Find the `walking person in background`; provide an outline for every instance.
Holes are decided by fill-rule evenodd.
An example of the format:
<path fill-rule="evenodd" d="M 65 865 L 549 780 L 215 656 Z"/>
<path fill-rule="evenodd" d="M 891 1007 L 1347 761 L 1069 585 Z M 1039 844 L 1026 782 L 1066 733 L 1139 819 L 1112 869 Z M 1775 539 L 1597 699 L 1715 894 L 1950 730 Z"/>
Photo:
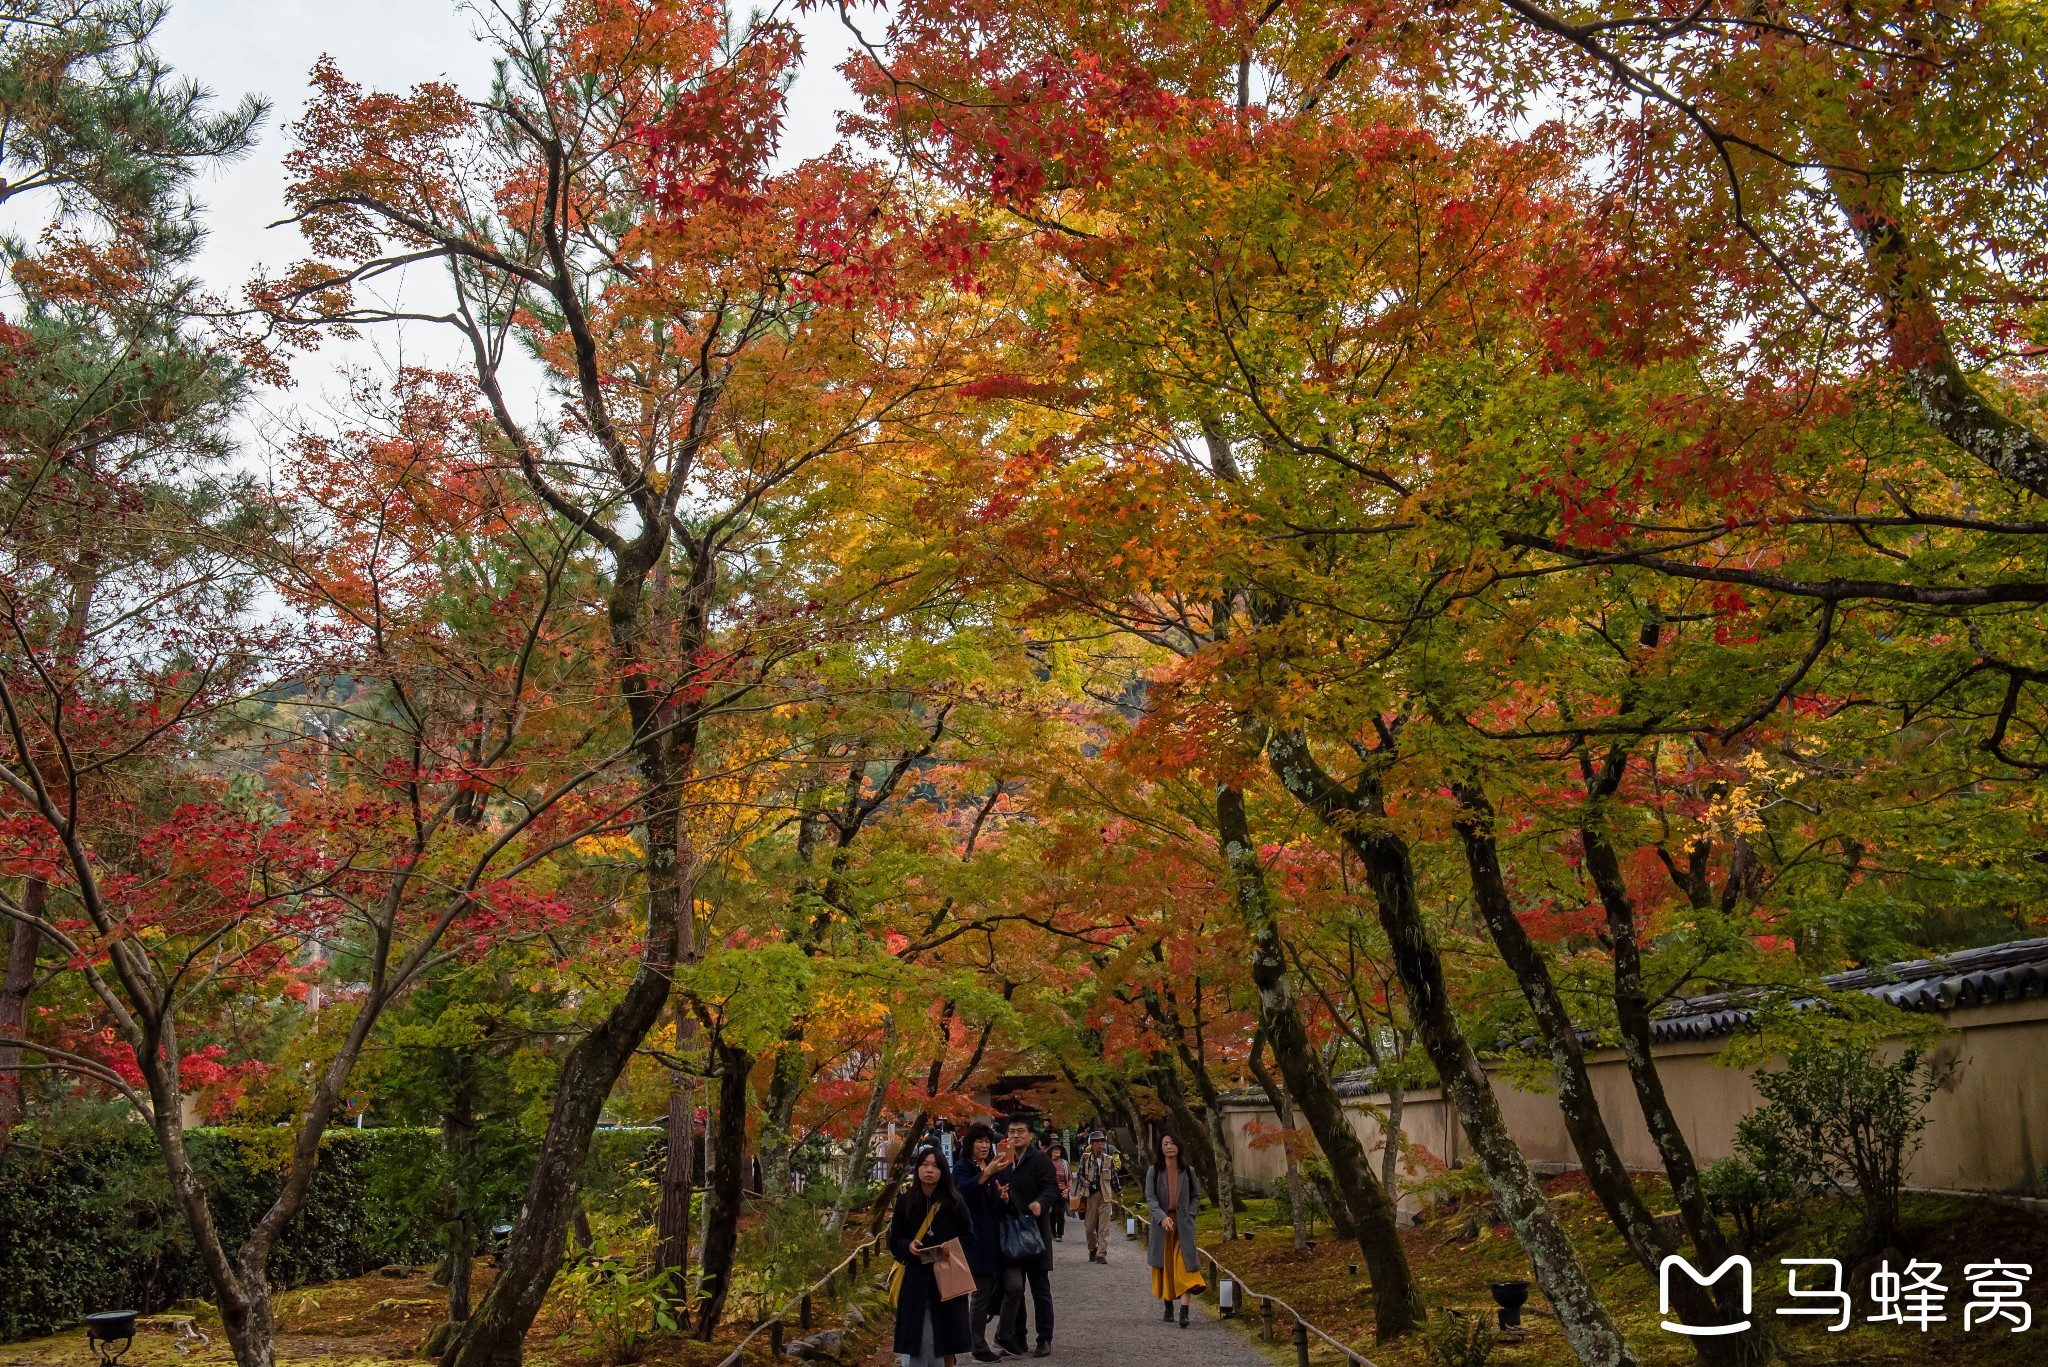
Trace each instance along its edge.
<path fill-rule="evenodd" d="M 1181 1164 L 1181 1147 L 1172 1133 L 1162 1130 L 1155 1140 L 1152 1166 L 1147 1171 L 1144 1184 L 1151 1224 L 1148 1251 L 1154 1296 L 1164 1303 L 1163 1320 L 1172 1323 L 1177 1300 L 1180 1328 L 1189 1324 L 1189 1295 L 1204 1289 L 1196 1245 L 1195 1222 L 1200 1196 L 1197 1177 Z"/>
<path fill-rule="evenodd" d="M 1035 1143 L 1029 1119 L 1014 1115 L 1007 1123 L 1010 1170 L 995 1179 L 1014 1216 L 1026 1216 L 1037 1223 L 1043 1248 L 1041 1255 L 1015 1262 L 1005 1261 L 1003 1303 L 996 1337 L 997 1347 L 1019 1357 L 1026 1352 L 1025 1293 L 1028 1284 L 1036 1341 L 1030 1356 L 1049 1357 L 1054 1325 L 1054 1311 L 1050 1283 L 1052 1259 L 1051 1220 L 1053 1204 L 1058 1200 L 1056 1176 L 1046 1152 Z"/>
<path fill-rule="evenodd" d="M 970 1351 L 969 1296 L 943 1301 L 930 1256 L 949 1240 L 960 1239 L 964 1253 L 973 1248 L 973 1231 L 968 1211 L 960 1199 L 938 1149 L 922 1148 L 913 1160 L 914 1181 L 896 1200 L 888 1234 L 888 1248 L 904 1270 L 897 1297 L 893 1344 L 902 1367 L 956 1367 L 956 1355 Z"/>
<path fill-rule="evenodd" d="M 1009 1211 L 997 1190 L 994 1178 L 1008 1170 L 1008 1158 L 990 1126 L 977 1122 L 968 1128 L 954 1171 L 954 1182 L 969 1215 L 975 1238 L 966 1248 L 976 1284 L 969 1316 L 973 1358 L 980 1362 L 995 1362 L 1000 1356 L 988 1344 L 987 1327 L 1001 1306 L 1003 1289 L 999 1239 L 1001 1223 Z"/>
<path fill-rule="evenodd" d="M 1052 1205 L 1053 1216 L 1052 1223 L 1053 1238 L 1057 1241 L 1063 1241 L 1070 1188 L 1070 1168 L 1064 1145 L 1056 1136 L 1048 1135 L 1046 1142 L 1054 1170 L 1059 1198 Z"/>
<path fill-rule="evenodd" d="M 1090 1261 L 1107 1265 L 1110 1229 L 1117 1189 L 1117 1181 L 1113 1156 L 1108 1152 L 1106 1135 L 1098 1130 L 1088 1134 L 1087 1147 L 1077 1163 L 1072 1189 L 1080 1201 Z"/>

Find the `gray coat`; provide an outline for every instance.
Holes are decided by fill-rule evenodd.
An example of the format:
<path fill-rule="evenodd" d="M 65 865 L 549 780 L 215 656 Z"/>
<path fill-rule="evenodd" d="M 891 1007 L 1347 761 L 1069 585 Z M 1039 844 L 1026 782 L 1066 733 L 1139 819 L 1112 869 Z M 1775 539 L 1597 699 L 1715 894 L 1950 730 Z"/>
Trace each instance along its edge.
<path fill-rule="evenodd" d="M 1166 1180 L 1164 1171 L 1156 1164 L 1147 1169 L 1144 1186 L 1150 1220 L 1148 1254 L 1148 1265 L 1154 1268 L 1164 1267 L 1166 1234 L 1160 1223 L 1163 1216 L 1174 1215 L 1180 1253 L 1186 1273 L 1197 1273 L 1200 1269 L 1194 1230 L 1200 1202 L 1199 1178 L 1185 1166 L 1179 1172 L 1179 1209 L 1170 1211 L 1166 1207 Z"/>

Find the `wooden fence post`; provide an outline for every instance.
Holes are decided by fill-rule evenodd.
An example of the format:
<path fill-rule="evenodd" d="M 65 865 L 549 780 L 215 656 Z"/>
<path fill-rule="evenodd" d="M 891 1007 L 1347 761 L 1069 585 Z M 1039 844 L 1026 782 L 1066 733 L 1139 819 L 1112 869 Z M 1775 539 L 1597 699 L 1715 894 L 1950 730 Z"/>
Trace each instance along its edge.
<path fill-rule="evenodd" d="M 1307 1322 L 1297 1318 L 1295 1322 L 1293 1335 L 1298 1367 L 1310 1367 L 1309 1352 L 1309 1334 Z"/>
<path fill-rule="evenodd" d="M 1265 1342 L 1270 1343 L 1275 1342 L 1275 1321 L 1273 1304 L 1271 1298 L 1261 1296 L 1261 1311 L 1263 1326 L 1263 1338 Z"/>
<path fill-rule="evenodd" d="M 812 1296 L 807 1293 L 801 1298 L 799 1319 L 801 1331 L 809 1332 L 813 1325 L 813 1305 Z"/>

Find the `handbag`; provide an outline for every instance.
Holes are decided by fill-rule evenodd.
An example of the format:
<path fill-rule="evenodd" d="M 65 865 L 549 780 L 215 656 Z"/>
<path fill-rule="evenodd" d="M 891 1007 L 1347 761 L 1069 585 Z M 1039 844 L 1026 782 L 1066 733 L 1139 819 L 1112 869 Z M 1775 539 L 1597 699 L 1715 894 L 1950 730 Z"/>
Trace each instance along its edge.
<path fill-rule="evenodd" d="M 939 1246 L 945 1257 L 932 1265 L 940 1301 L 950 1301 L 972 1293 L 976 1287 L 975 1277 L 959 1238 L 952 1238 Z"/>
<path fill-rule="evenodd" d="M 999 1244 L 1003 1258 L 1012 1263 L 1020 1263 L 1044 1256 L 1046 1249 L 1036 1218 L 1028 1215 L 1013 1215 L 1004 1221 L 999 1232 Z"/>
<path fill-rule="evenodd" d="M 901 1290 L 907 1271 L 907 1265 L 899 1260 L 891 1271 L 888 1286 L 888 1298 L 892 1307 L 899 1305 Z M 937 1211 L 937 1206 L 935 1202 L 929 1208 L 912 1242 L 921 1242 L 932 1223 Z"/>

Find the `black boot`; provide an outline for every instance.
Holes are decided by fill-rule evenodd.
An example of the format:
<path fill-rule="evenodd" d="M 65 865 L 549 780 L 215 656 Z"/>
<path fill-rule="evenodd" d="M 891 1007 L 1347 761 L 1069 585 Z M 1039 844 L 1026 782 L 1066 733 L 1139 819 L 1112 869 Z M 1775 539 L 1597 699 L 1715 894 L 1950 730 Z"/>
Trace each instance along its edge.
<path fill-rule="evenodd" d="M 1186 1303 L 1182 1303 L 1179 1308 L 1179 1327 L 1185 1329 L 1189 1323 L 1189 1307 Z"/>
<path fill-rule="evenodd" d="M 1174 1305 L 1171 1300 L 1162 1301 L 1163 1307 L 1163 1322 L 1171 1323 L 1173 1319 Z"/>

